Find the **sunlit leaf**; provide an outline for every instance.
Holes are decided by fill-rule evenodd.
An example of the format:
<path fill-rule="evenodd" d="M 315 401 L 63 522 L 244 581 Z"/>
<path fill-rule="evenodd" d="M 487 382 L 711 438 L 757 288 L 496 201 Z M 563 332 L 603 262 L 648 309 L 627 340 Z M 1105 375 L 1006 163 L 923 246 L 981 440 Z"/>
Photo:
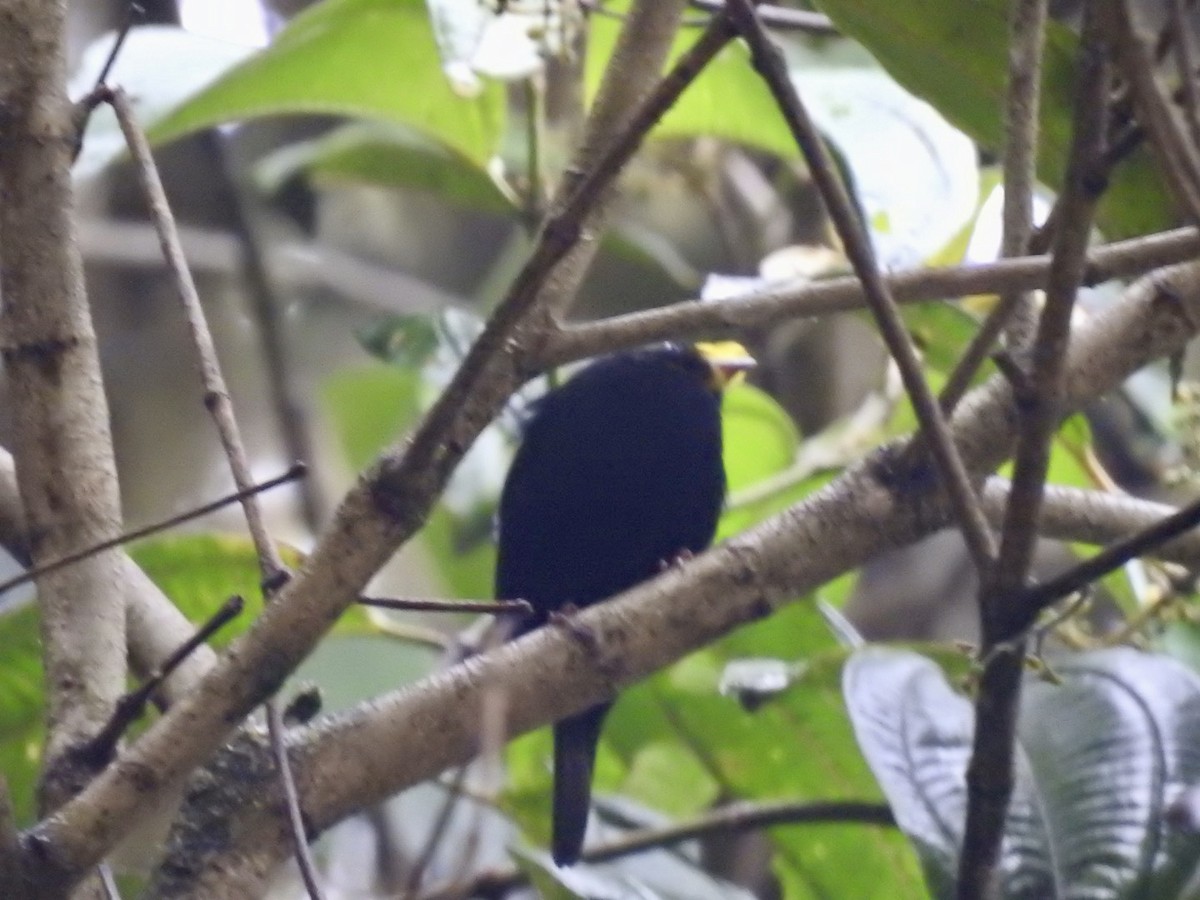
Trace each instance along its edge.
<path fill-rule="evenodd" d="M 503 89 L 498 85 L 485 85 L 478 96 L 468 100 L 456 94 L 444 76 L 423 0 L 324 0 L 293 19 L 268 48 L 245 61 L 151 128 L 151 137 L 162 142 L 214 124 L 268 115 L 295 114 L 331 114 L 397 123 L 419 131 L 482 168 L 495 151 L 504 120 Z"/>

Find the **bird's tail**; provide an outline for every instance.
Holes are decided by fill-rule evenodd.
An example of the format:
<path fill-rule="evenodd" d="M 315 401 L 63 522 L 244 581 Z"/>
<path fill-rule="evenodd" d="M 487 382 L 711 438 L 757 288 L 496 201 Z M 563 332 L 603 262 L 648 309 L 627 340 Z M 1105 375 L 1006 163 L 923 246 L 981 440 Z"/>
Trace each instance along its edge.
<path fill-rule="evenodd" d="M 598 742 L 603 720 L 610 704 L 602 704 L 560 721 L 554 725 L 554 767 L 552 845 L 552 855 L 556 865 L 567 866 L 575 864 L 580 859 L 588 818 L 592 777 Z"/>

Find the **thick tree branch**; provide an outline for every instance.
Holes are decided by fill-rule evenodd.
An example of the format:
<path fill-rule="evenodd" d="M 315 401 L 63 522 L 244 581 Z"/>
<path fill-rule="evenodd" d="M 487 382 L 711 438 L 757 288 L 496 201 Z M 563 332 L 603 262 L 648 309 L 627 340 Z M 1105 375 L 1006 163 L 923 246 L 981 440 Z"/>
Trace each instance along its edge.
<path fill-rule="evenodd" d="M 106 402 L 75 236 L 70 171 L 75 128 L 65 90 L 64 1 L 0 0 L 0 251 L 0 285 L 4 293 L 0 333 L 14 427 L 14 453 L 33 562 L 61 557 L 120 531 L 120 504 Z M 71 760 L 71 753 L 104 726 L 125 686 L 125 623 L 118 557 L 111 551 L 37 580 L 49 725 L 41 799 L 42 810 L 53 809 L 81 787 L 91 775 Z"/>

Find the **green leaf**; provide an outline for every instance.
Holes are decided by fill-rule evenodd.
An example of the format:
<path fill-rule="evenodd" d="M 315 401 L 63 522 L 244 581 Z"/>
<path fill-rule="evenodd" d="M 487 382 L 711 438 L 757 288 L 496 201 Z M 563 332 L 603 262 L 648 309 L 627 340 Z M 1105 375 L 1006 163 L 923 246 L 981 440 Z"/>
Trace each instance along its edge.
<path fill-rule="evenodd" d="M 726 46 L 694 81 L 652 132 L 654 138 L 676 138 L 709 135 L 741 143 L 787 158 L 797 158 L 798 150 L 770 93 L 749 63 L 749 53 L 739 41 Z M 622 22 L 607 16 L 593 16 L 589 32 L 585 79 L 589 102 L 595 95 L 609 62 Z M 694 43 L 699 29 L 682 29 L 671 50 L 671 60 L 675 59 Z M 613 4 L 613 10 L 621 10 L 625 5 Z"/>
<path fill-rule="evenodd" d="M 1200 677 L 1174 660 L 1122 647 L 1067 657 L 1053 663 L 1060 684 L 1029 680 L 1023 692 L 1019 723 L 1015 786 L 1000 863 L 1003 896 L 1032 898 L 1176 896 L 1200 864 L 1200 843 L 1167 813 L 1178 794 L 1200 778 Z M 920 852 L 934 897 L 951 897 L 966 809 L 965 769 L 972 742 L 974 711 L 969 701 L 951 689 L 937 664 L 909 651 L 874 647 L 859 651 L 846 665 L 844 681 L 846 700 L 858 740 L 886 794 L 899 824 Z"/>
<path fill-rule="evenodd" d="M 723 457 L 730 493 L 767 483 L 771 478 L 787 471 L 795 461 L 801 437 L 789 414 L 765 392 L 751 385 L 741 383 L 730 386 L 725 392 L 722 403 Z M 812 490 L 816 483 L 811 479 L 797 484 L 781 484 L 777 490 L 767 490 L 755 501 L 727 508 L 721 517 L 716 540 L 722 540 L 745 529 L 796 502 Z"/>
<path fill-rule="evenodd" d="M 477 97 L 468 99 L 455 95 L 443 74 L 425 3 L 420 0 L 325 0 L 293 19 L 268 48 L 233 69 L 153 127 L 149 134 L 159 143 L 219 123 L 277 114 L 325 114 L 364 118 L 404 125 L 430 137 L 481 168 L 494 153 L 504 122 L 504 90 L 497 84 L 487 85 Z"/>
<path fill-rule="evenodd" d="M 1003 104 L 1009 54 L 1008 5 L 1004 0 L 910 0 L 901 4 L 887 0 L 822 0 L 821 7 L 844 33 L 860 41 L 901 85 L 932 103 L 949 120 L 986 147 L 998 152 L 1003 146 Z M 1070 140 L 1073 102 L 1073 75 L 1079 42 L 1067 28 L 1050 22 L 1045 47 L 1038 172 L 1042 181 L 1054 189 L 1061 184 Z M 1148 153 L 1138 152 L 1117 168 L 1101 202 L 1097 221 L 1110 237 L 1129 237 L 1171 226 L 1174 210 Z"/>
<path fill-rule="evenodd" d="M 356 470 L 369 464 L 380 450 L 398 438 L 403 428 L 414 422 L 419 406 L 420 377 L 415 369 L 372 363 L 365 366 L 343 369 L 330 376 L 321 387 L 320 398 L 323 410 L 330 418 L 348 462 Z"/>
<path fill-rule="evenodd" d="M 870 800 L 878 796 L 872 777 L 854 743 L 837 686 L 845 653 L 836 650 L 807 659 L 808 667 L 792 688 L 751 713 L 715 691 L 726 658 L 724 645 L 719 653 L 708 651 L 694 655 L 630 694 L 614 709 L 609 729 L 613 743 L 637 739 L 638 731 L 654 721 L 689 750 L 726 797 L 750 800 L 830 800 L 843 799 Z M 874 826 L 850 825 L 813 825 L 771 829 L 777 867 L 796 887 L 795 897 L 843 896 L 861 898 L 912 896 L 920 878 L 913 858 L 898 836 Z"/>
<path fill-rule="evenodd" d="M 7 782 L 18 824 L 26 824 L 33 820 L 36 807 L 36 788 L 44 733 L 43 722 L 44 714 L 43 681 L 37 613 L 34 605 L 30 604 L 0 617 L 0 756 L 0 770 Z"/>

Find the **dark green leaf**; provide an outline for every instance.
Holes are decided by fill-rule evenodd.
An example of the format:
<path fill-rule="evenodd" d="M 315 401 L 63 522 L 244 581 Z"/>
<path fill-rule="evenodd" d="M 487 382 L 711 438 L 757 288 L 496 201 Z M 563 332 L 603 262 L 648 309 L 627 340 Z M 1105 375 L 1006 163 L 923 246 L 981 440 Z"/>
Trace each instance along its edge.
<path fill-rule="evenodd" d="M 902 4 L 885 0 L 822 0 L 821 7 L 843 32 L 864 44 L 899 83 L 930 102 L 947 118 L 988 149 L 999 151 L 1003 145 L 1001 112 L 1007 75 L 1009 35 L 1007 3 L 1002 0 L 908 0 Z M 1073 102 L 1073 78 L 1078 40 L 1065 27 L 1050 23 L 1045 47 L 1039 163 L 1039 177 L 1054 189 L 1061 184 L 1070 139 Z M 1098 222 L 1110 237 L 1129 237 L 1171 226 L 1174 210 L 1148 153 L 1139 152 L 1115 171 L 1098 212 Z"/>
<path fill-rule="evenodd" d="M 1020 716 L 1015 788 L 1000 865 L 1004 897 L 1051 898 L 1080 896 L 1112 898 L 1175 896 L 1200 863 L 1200 838 L 1176 825 L 1166 811 L 1184 788 L 1200 780 L 1200 676 L 1168 658 L 1119 647 L 1051 661 L 1060 683 L 1032 681 L 1025 688 Z M 922 855 L 935 896 L 951 896 L 966 805 L 964 774 L 975 720 L 970 703 L 951 689 L 935 662 L 910 652 L 873 647 L 858 652 L 846 666 L 843 686 L 858 740 L 891 803 L 896 819 Z"/>

